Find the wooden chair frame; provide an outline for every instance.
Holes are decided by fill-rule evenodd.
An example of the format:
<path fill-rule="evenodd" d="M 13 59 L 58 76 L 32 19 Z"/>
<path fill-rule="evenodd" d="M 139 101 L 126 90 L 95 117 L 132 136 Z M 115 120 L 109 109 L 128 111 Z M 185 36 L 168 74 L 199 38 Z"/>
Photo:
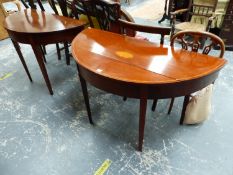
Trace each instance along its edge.
<path fill-rule="evenodd" d="M 208 32 L 188 31 L 180 31 L 173 36 L 171 40 L 171 44 L 170 44 L 173 49 L 175 49 L 175 44 L 177 40 L 182 47 L 182 49 L 188 50 L 194 52 L 200 52 L 200 53 L 208 55 L 210 53 L 211 49 L 213 49 L 217 47 L 220 49 L 220 52 L 218 56 L 220 58 L 222 58 L 224 54 L 225 50 L 225 45 L 221 38 L 213 34 Z M 187 104 L 189 101 L 190 96 L 191 98 L 191 94 L 187 94 L 184 99 L 184 100 L 181 117 L 180 122 L 180 124 L 183 124 L 184 119 L 185 115 L 185 112 Z M 168 112 L 168 114 L 170 114 L 173 106 L 174 100 L 176 98 L 172 98 L 170 104 Z M 155 109 L 157 103 L 157 99 L 155 99 L 152 106 L 152 110 L 156 110 Z M 209 43 L 205 42 L 206 46 L 205 44 L 202 48 L 201 42 L 204 38 L 204 40 L 209 40 Z"/>
<path fill-rule="evenodd" d="M 214 0 L 213 5 L 203 4 L 195 4 L 194 5 L 193 0 L 189 0 L 189 4 L 188 8 L 184 9 L 180 9 L 170 13 L 171 15 L 171 27 L 172 25 L 171 32 L 171 39 L 174 34 L 176 27 L 176 15 L 186 13 L 186 18 L 185 22 L 191 21 L 190 20 L 192 16 L 197 16 L 204 17 L 208 18 L 207 27 L 206 25 L 205 31 L 209 31 L 211 25 L 213 20 L 215 19 L 215 15 L 214 14 L 217 4 L 218 1 L 216 0 Z"/>

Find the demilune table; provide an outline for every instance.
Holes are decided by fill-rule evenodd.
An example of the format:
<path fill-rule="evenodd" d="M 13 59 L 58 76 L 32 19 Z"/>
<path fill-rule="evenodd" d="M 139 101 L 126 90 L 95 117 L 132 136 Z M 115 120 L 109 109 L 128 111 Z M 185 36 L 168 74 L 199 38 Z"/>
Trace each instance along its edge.
<path fill-rule="evenodd" d="M 44 62 L 43 57 L 42 48 L 41 50 L 41 45 L 45 45 L 55 43 L 63 42 L 67 44 L 72 41 L 77 34 L 84 29 L 86 23 L 82 21 L 66 17 L 53 14 L 47 13 L 43 11 L 31 9 L 25 9 L 25 10 L 17 12 L 5 18 L 4 24 L 3 24 L 9 35 L 17 52 L 27 74 L 31 82 L 32 79 L 21 51 L 18 43 L 30 44 L 33 50 L 45 81 L 51 95 L 53 92 Z M 65 51 L 68 52 L 68 50 Z"/>
<path fill-rule="evenodd" d="M 147 103 L 147 99 L 159 99 L 183 96 L 186 96 L 207 86 L 213 82 L 218 76 L 219 72 L 226 62 L 226 60 L 215 57 L 179 49 L 172 48 L 169 46 L 164 46 L 142 40 L 96 29 L 86 29 L 76 36 L 72 43 L 72 54 L 77 63 L 79 74 L 81 84 L 86 106 L 90 123 L 93 123 L 92 120 L 86 84 L 86 81 L 98 88 L 105 91 L 122 96 L 130 97 L 140 99 L 139 132 L 139 137 L 138 150 L 142 151 Z M 187 101 L 183 104 L 187 106 Z"/>

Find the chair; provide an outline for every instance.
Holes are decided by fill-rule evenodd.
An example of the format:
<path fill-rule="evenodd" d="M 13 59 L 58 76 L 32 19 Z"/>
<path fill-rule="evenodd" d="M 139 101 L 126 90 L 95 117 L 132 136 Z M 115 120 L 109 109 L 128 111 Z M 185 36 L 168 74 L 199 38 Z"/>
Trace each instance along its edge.
<path fill-rule="evenodd" d="M 73 1 L 71 0 L 48 0 L 48 2 L 50 6 L 57 15 L 69 17 L 73 17 L 72 12 L 72 5 Z"/>
<path fill-rule="evenodd" d="M 121 29 L 121 34 L 125 34 L 125 35 L 134 37 L 136 36 L 136 32 L 141 32 L 155 34 L 159 34 L 161 36 L 160 40 L 160 44 L 163 45 L 164 43 L 164 37 L 165 35 L 169 35 L 171 29 L 168 27 L 159 27 L 143 25 L 138 24 L 124 20 L 120 19 L 118 19 L 119 24 Z"/>
<path fill-rule="evenodd" d="M 143 38 L 141 37 L 137 37 L 136 33 L 137 31 L 142 32 L 157 34 L 161 34 L 161 38 L 160 43 L 163 44 L 164 42 L 164 36 L 170 34 L 170 28 L 168 27 L 160 27 L 148 26 L 137 24 L 136 24 L 134 20 L 128 12 L 121 8 L 120 3 L 115 1 L 105 0 L 82 0 L 84 3 L 84 8 L 86 12 L 87 15 L 96 17 L 97 20 L 101 29 L 104 30 L 117 33 L 139 38 Z M 89 4 L 86 3 L 88 2 Z"/>
<path fill-rule="evenodd" d="M 91 0 L 73 0 L 71 7 L 72 11 L 72 15 L 77 19 L 85 21 L 87 24 L 87 26 L 85 27 L 100 28 L 99 24 L 96 18 L 92 13 Z"/>
<path fill-rule="evenodd" d="M 216 0 L 189 0 L 189 5 L 187 9 L 181 9 L 174 12 L 171 12 L 171 27 L 172 25 L 171 34 L 171 38 L 176 32 L 184 30 L 205 31 L 209 31 L 211 24 L 215 17 L 214 14 L 217 4 L 218 1 Z M 186 13 L 186 17 L 185 22 L 183 22 L 176 24 L 176 15 L 179 15 L 184 13 Z"/>
<path fill-rule="evenodd" d="M 72 2 L 74 1 L 70 0 L 48 0 L 48 2 L 50 6 L 53 10 L 56 15 L 58 15 L 68 17 L 73 17 L 72 12 Z M 64 43 L 63 42 L 64 46 L 65 47 L 61 48 L 59 47 L 59 43 L 56 43 L 56 47 L 58 55 L 59 60 L 61 59 L 60 52 L 60 50 L 65 49 L 66 62 L 68 66 L 70 63 L 70 58 L 69 47 L 69 43 L 65 42 Z"/>
<path fill-rule="evenodd" d="M 118 20 L 119 18 L 124 19 L 127 21 L 134 22 L 133 18 L 123 9 L 121 7 L 119 2 L 118 1 L 108 0 L 75 0 L 77 5 L 78 3 L 82 5 L 83 9 L 82 9 L 87 16 L 88 19 L 91 27 L 95 27 L 96 28 L 95 24 L 96 22 L 98 23 L 97 28 L 99 28 L 103 30 L 112 31 L 110 32 L 120 33 L 120 29 L 119 27 Z M 80 9 L 76 8 L 76 11 Z M 93 19 L 95 20 L 97 21 L 93 21 Z M 75 9 L 74 12 L 75 13 Z"/>
<path fill-rule="evenodd" d="M 181 45 L 182 49 L 188 50 L 194 52 L 200 52 L 200 53 L 208 55 L 213 48 L 217 48 L 219 49 L 219 53 L 218 57 L 221 58 L 223 57 L 225 51 L 225 47 L 224 43 L 221 38 L 213 34 L 208 32 L 190 31 L 180 31 L 173 36 L 171 40 L 171 46 L 174 50 L 175 48 L 175 44 Z M 184 100 L 181 117 L 180 122 L 180 124 L 183 124 L 183 122 L 185 114 L 186 107 L 189 101 L 191 94 L 187 94 L 184 99 Z M 172 98 L 169 109 L 168 114 L 170 114 L 174 102 L 174 98 Z M 206 40 L 205 44 L 202 48 L 201 43 L 201 42 L 203 39 Z"/>

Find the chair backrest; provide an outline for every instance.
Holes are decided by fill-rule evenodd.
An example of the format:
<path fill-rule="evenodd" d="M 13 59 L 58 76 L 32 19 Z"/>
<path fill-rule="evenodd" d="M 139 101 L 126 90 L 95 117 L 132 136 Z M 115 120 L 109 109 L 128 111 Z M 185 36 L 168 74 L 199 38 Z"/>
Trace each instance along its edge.
<path fill-rule="evenodd" d="M 218 0 L 188 0 L 190 1 L 189 4 L 189 12 L 187 14 L 186 18 L 187 22 L 189 20 L 191 16 L 195 16 L 210 17 L 212 16 L 216 8 Z"/>
<path fill-rule="evenodd" d="M 91 14 L 93 13 L 91 2 L 93 0 L 73 0 L 72 3 L 71 7 L 72 11 L 72 15 L 77 19 L 80 19 L 81 15 L 85 15 L 89 23 L 90 27 L 94 28 L 94 22 L 91 17 L 95 15 Z"/>
<path fill-rule="evenodd" d="M 141 32 L 148 33 L 157 34 L 161 35 L 160 44 L 164 44 L 164 36 L 170 34 L 171 28 L 169 27 L 160 27 L 150 26 L 142 25 L 131 22 L 126 21 L 121 19 L 119 19 L 119 24 L 121 28 L 121 34 L 125 34 L 129 36 L 134 36 L 134 33 L 138 31 Z"/>
<path fill-rule="evenodd" d="M 73 3 L 73 13 L 77 15 L 74 16 L 78 16 L 80 12 L 81 13 L 85 13 L 87 16 L 91 27 L 94 27 L 93 22 L 94 24 L 93 17 L 98 24 L 97 26 L 101 29 L 117 33 L 120 33 L 120 27 L 118 23 L 119 18 L 123 19 L 127 21 L 134 22 L 134 19 L 126 11 L 122 9 L 118 0 L 74 0 Z"/>
<path fill-rule="evenodd" d="M 171 40 L 171 47 L 175 47 L 174 46 L 175 43 L 179 43 L 182 47 L 182 49 L 189 50 L 195 52 L 199 52 L 199 51 L 203 54 L 209 55 L 208 54 L 210 53 L 211 49 L 216 48 L 220 49 L 219 58 L 223 57 L 225 50 L 225 45 L 221 38 L 211 33 L 207 32 L 189 31 L 182 31 L 180 32 L 179 32 L 174 35 L 173 36 Z"/>
<path fill-rule="evenodd" d="M 53 10 L 55 13 L 55 14 L 64 16 L 68 17 L 72 16 L 71 13 L 72 4 L 72 0 L 48 0 L 48 2 L 50 6 Z"/>
<path fill-rule="evenodd" d="M 27 8 L 37 9 L 36 5 L 33 3 L 31 3 L 35 1 L 27 1 L 27 2 L 24 0 L 20 0 L 26 9 Z M 45 10 L 42 4 L 41 0 L 36 0 L 36 1 L 38 4 L 40 8 L 40 10 L 45 11 Z"/>
<path fill-rule="evenodd" d="M 120 8 L 120 4 L 121 3 L 117 2 L 102 0 L 91 0 L 91 2 L 92 8 L 87 9 L 90 10 L 89 13 L 94 15 L 97 19 L 101 29 L 109 31 L 113 29 L 113 26 L 115 26 L 117 22 L 121 15 Z"/>

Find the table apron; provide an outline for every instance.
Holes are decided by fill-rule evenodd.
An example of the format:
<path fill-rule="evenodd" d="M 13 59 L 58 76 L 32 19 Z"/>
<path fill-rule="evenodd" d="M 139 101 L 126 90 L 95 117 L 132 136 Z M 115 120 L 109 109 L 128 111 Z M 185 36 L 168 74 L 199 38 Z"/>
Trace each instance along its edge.
<path fill-rule="evenodd" d="M 182 81 L 174 83 L 158 84 L 141 84 L 122 81 L 117 80 L 106 77 L 103 76 L 95 73 L 79 65 L 79 72 L 82 77 L 88 82 L 97 88 L 98 88 L 107 92 L 108 92 L 122 96 L 125 96 L 133 98 L 139 98 L 141 97 L 140 93 L 143 89 L 147 91 L 147 98 L 149 99 L 160 98 L 158 99 L 184 96 L 193 93 L 207 86 L 212 83 L 217 79 L 220 69 L 206 76 L 190 80 Z"/>
<path fill-rule="evenodd" d="M 8 33 L 11 39 L 17 42 L 26 44 L 30 44 L 43 45 L 56 43 L 61 42 L 71 42 L 77 34 L 83 30 L 84 28 L 85 27 L 81 26 L 78 28 L 67 29 L 63 31 L 59 31 L 43 33 L 22 33 L 9 30 L 7 30 Z"/>

